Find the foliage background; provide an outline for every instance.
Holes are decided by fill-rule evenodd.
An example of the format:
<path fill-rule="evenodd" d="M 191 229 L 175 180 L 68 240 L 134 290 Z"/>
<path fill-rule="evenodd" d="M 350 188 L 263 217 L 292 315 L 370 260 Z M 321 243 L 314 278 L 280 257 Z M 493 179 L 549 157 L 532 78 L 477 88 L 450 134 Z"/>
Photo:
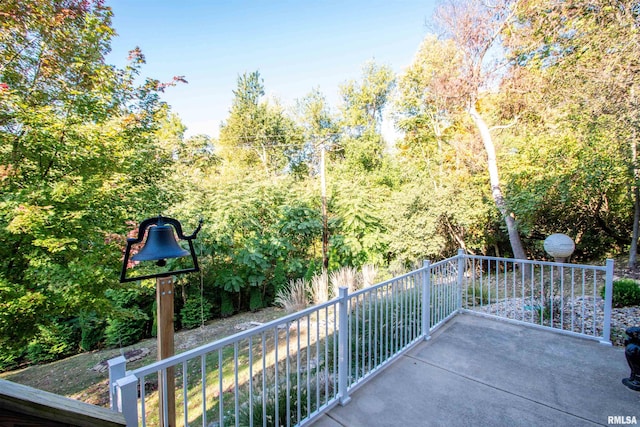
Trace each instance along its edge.
<path fill-rule="evenodd" d="M 102 1 L 8 0 L 0 3 L 0 340 L 0 369 L 47 361 L 104 346 L 121 346 L 155 334 L 154 282 L 118 284 L 123 245 L 142 219 L 161 214 L 179 219 L 188 234 L 202 217 L 205 223 L 195 243 L 202 272 L 177 277 L 176 327 L 195 327 L 209 319 L 268 306 L 289 280 L 313 276 L 323 265 L 323 228 L 321 174 L 326 174 L 328 269 L 375 264 L 386 276 L 454 253 L 459 247 L 476 254 L 512 256 L 512 250 L 501 214 L 494 203 L 487 173 L 487 157 L 477 131 L 456 95 L 465 64 L 463 48 L 454 37 L 428 35 L 417 49 L 414 64 L 398 76 L 386 65 L 364 63 L 361 78 L 343 83 L 339 108 L 328 105 L 322 92 L 313 88 L 290 109 L 264 97 L 266 83 L 257 71 L 238 75 L 234 99 L 217 140 L 203 134 L 186 139 L 184 124 L 160 98 L 161 92 L 186 81 L 178 76 L 168 83 L 143 77 L 144 55 L 138 48 L 131 51 L 128 66 L 120 70 L 104 62 L 114 33 L 110 9 Z M 527 2 L 499 2 L 506 18 L 495 41 L 506 65 L 497 82 L 478 86 L 473 108 L 491 126 L 505 199 L 529 257 L 543 258 L 542 241 L 549 233 L 564 232 L 576 240 L 575 260 L 590 262 L 634 252 L 634 215 L 638 210 L 637 175 L 639 17 L 638 2 Z M 380 129 L 385 111 L 392 116 L 403 137 L 396 142 L 384 140 Z M 440 19 L 451 3 L 483 16 L 480 1 L 443 2 Z M 185 260 L 172 260 L 169 267 L 179 267 Z"/>

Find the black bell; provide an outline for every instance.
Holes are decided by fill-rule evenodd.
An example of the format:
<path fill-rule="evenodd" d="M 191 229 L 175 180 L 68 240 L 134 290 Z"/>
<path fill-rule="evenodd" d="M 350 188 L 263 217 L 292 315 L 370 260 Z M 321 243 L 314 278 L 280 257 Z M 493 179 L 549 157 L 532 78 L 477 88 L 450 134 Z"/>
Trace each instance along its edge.
<path fill-rule="evenodd" d="M 149 261 L 153 260 L 157 261 L 157 265 L 162 266 L 166 265 L 166 258 L 177 258 L 189 255 L 188 251 L 179 246 L 175 239 L 173 227 L 162 224 L 159 221 L 159 224 L 148 229 L 148 236 L 144 246 L 139 252 L 130 258 L 134 261 Z"/>
<path fill-rule="evenodd" d="M 146 219 L 139 225 L 138 238 L 127 238 L 127 245 L 125 250 L 120 279 L 121 283 L 139 280 L 161 277 L 199 271 L 198 261 L 195 252 L 193 242 L 201 228 L 202 224 L 201 219 L 196 230 L 190 235 L 184 235 L 180 222 L 175 219 L 159 216 L 160 217 Z M 166 266 L 166 258 L 175 258 L 182 257 L 191 255 L 193 266 L 189 268 L 169 271 L 164 270 L 134 277 L 127 277 L 127 271 L 131 261 L 155 261 L 159 267 Z M 130 256 L 133 246 L 142 243 L 146 234 L 146 240 L 143 247 L 137 254 Z M 176 236 L 180 240 L 188 241 L 189 250 L 185 250 L 177 243 Z"/>

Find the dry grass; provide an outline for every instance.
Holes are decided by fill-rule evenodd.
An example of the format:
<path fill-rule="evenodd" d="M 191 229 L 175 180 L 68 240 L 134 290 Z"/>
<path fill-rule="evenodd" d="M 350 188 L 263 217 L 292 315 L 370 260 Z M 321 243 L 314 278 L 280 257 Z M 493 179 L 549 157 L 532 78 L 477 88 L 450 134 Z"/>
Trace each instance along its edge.
<path fill-rule="evenodd" d="M 309 287 L 307 281 L 303 279 L 290 280 L 290 281 L 288 286 L 278 291 L 274 300 L 274 303 L 284 308 L 287 312 L 292 313 L 302 310 L 309 305 L 308 289 Z"/>
<path fill-rule="evenodd" d="M 330 273 L 329 278 L 333 295 L 334 297 L 338 296 L 340 287 L 347 287 L 350 293 L 355 291 L 360 288 L 359 277 L 358 271 L 352 267 L 346 266 L 341 268 Z"/>
<path fill-rule="evenodd" d="M 311 280 L 311 299 L 313 304 L 318 304 L 326 302 L 330 299 L 329 290 L 329 284 L 327 272 L 323 272 L 323 273 L 313 276 Z"/>
<path fill-rule="evenodd" d="M 370 264 L 362 265 L 362 275 L 363 287 L 367 287 L 372 286 L 375 282 L 378 273 L 377 269 L 374 265 Z"/>

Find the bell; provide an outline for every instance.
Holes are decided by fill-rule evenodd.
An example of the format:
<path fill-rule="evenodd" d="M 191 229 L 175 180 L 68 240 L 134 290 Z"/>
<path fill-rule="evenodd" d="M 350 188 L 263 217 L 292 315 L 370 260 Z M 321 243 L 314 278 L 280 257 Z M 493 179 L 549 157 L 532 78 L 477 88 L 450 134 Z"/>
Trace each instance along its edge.
<path fill-rule="evenodd" d="M 166 225 L 159 220 L 158 225 L 149 228 L 147 239 L 142 249 L 130 259 L 134 261 L 145 261 L 156 260 L 158 266 L 165 266 L 167 258 L 176 258 L 186 256 L 191 253 L 179 246 L 175 239 L 173 227 Z"/>

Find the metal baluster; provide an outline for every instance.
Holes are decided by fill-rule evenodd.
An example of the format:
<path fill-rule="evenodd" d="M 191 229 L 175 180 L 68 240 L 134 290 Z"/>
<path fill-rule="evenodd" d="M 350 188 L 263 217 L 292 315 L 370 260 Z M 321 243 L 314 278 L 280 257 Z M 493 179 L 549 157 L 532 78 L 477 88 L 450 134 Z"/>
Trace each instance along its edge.
<path fill-rule="evenodd" d="M 253 418 L 254 420 L 253 408 L 254 404 L 253 399 L 254 392 L 253 379 L 253 363 L 254 365 L 253 356 L 253 337 L 249 335 L 248 341 L 249 373 L 249 420 L 250 426 L 253 426 Z"/>
<path fill-rule="evenodd" d="M 564 275 L 564 266 L 560 266 L 560 329 L 564 330 Z"/>
<path fill-rule="evenodd" d="M 146 392 L 145 377 L 143 376 L 140 380 L 140 389 L 141 411 L 141 420 L 142 426 L 146 426 L 146 402 L 145 404 L 146 396 Z"/>
<path fill-rule="evenodd" d="M 187 361 L 182 362 L 182 376 L 183 398 L 183 404 L 184 426 L 188 425 L 188 392 L 187 394 L 188 384 L 187 380 L 188 376 Z"/>
<path fill-rule="evenodd" d="M 512 297 L 514 302 L 518 301 L 517 300 L 516 289 L 516 266 L 515 262 L 513 263 L 512 264 Z M 516 309 L 516 307 L 515 302 L 512 308 L 512 318 L 515 319 L 517 318 Z"/>
<path fill-rule="evenodd" d="M 586 274 L 584 268 L 582 271 L 582 296 L 581 294 L 582 302 L 582 306 L 581 329 L 581 333 L 585 334 L 585 313 L 586 297 L 585 290 Z"/>
<path fill-rule="evenodd" d="M 597 306 L 597 272 L 593 271 L 593 289 L 592 308 L 593 306 L 592 314 L 593 318 L 592 325 L 593 323 L 592 334 L 594 336 L 596 336 L 596 323 L 597 318 L 596 314 Z"/>
<path fill-rule="evenodd" d="M 206 400 L 206 355 L 201 355 L 201 374 L 202 396 L 202 414 L 203 426 L 207 426 Z M 185 427 L 187 424 L 185 422 Z M 186 402 L 185 405 L 186 408 Z"/>
<path fill-rule="evenodd" d="M 570 331 L 575 332 L 575 328 L 574 324 L 575 318 L 575 268 L 571 268 L 571 322 Z"/>
<path fill-rule="evenodd" d="M 355 325 L 352 329 L 352 327 L 348 328 L 350 332 L 355 330 L 355 371 L 351 376 L 356 383 L 359 378 L 359 374 L 360 370 L 359 365 L 359 319 L 359 294 L 355 298 L 355 316 L 353 316 L 353 320 Z M 353 309 L 349 311 L 349 319 L 351 323 L 351 312 Z M 353 301 L 353 298 L 350 300 Z M 351 366 L 351 362 L 349 365 Z"/>
<path fill-rule="evenodd" d="M 218 372 L 219 376 L 218 380 L 219 384 L 219 425 L 224 427 L 224 410 L 223 387 L 223 358 L 222 349 L 218 349 Z M 206 407 L 203 401 L 203 414 L 205 411 Z M 204 386 L 204 370 L 202 371 L 203 379 L 203 388 Z"/>
<path fill-rule="evenodd" d="M 267 416 L 266 412 L 267 402 L 267 396 L 266 375 L 266 357 L 267 353 L 266 336 L 266 331 L 261 332 L 262 360 L 262 414 L 263 426 L 267 426 Z M 250 423 L 253 424 L 253 419 Z M 249 392 L 252 393 L 252 391 Z"/>
<path fill-rule="evenodd" d="M 336 303 L 333 307 L 333 369 L 334 391 L 334 396 L 337 395 L 337 389 L 336 384 L 338 384 L 338 358 L 339 354 L 338 345 L 338 319 L 337 321 L 338 304 Z"/>
<path fill-rule="evenodd" d="M 379 292 L 379 288 L 375 289 L 374 307 L 375 311 L 374 322 L 374 340 L 375 344 L 374 357 L 374 366 L 378 367 L 378 356 L 381 351 L 380 344 L 380 324 L 378 318 L 378 314 L 379 306 L 378 308 Z"/>
<path fill-rule="evenodd" d="M 348 296 L 348 288 L 342 287 L 340 289 L 340 303 L 339 307 L 340 311 L 339 323 L 339 364 L 339 392 L 341 405 L 344 405 L 349 402 L 350 398 L 348 395 L 348 375 L 351 363 L 349 348 L 349 337 L 348 330 L 349 306 L 350 300 Z"/>
<path fill-rule="evenodd" d="M 522 317 L 522 321 L 525 321 L 525 299 L 526 295 L 525 290 L 525 269 L 527 269 L 527 264 L 522 264 L 521 269 L 520 267 L 521 273 L 521 290 L 522 288 L 521 294 L 522 302 L 521 306 Z M 515 273 L 514 276 L 515 278 Z"/>
<path fill-rule="evenodd" d="M 372 366 L 372 342 L 373 335 L 372 327 L 376 326 L 371 323 L 372 312 L 373 305 L 371 300 L 372 296 L 371 291 L 367 292 L 368 298 L 367 308 L 368 320 L 369 325 L 368 326 L 368 331 L 367 335 L 368 339 L 368 371 L 371 372 Z"/>
<path fill-rule="evenodd" d="M 328 306 L 325 306 L 325 315 L 324 313 L 325 321 L 324 343 L 325 342 L 324 348 L 325 352 L 324 359 L 324 373 L 325 395 L 324 404 L 328 403 L 329 397 L 329 356 L 328 352 L 329 340 L 329 325 Z"/>
<path fill-rule="evenodd" d="M 306 390 L 307 400 L 307 412 L 309 412 L 311 407 L 311 369 L 310 360 L 312 352 L 311 345 L 311 335 L 310 314 L 306 316 L 307 318 L 307 338 L 306 355 L 307 353 L 306 362 L 306 384 L 307 392 Z"/>
<path fill-rule="evenodd" d="M 168 384 L 167 368 L 163 368 L 161 371 L 162 379 L 162 396 L 167 396 Z M 161 416 L 163 421 L 162 425 L 167 426 L 169 425 L 168 420 L 168 406 L 165 401 L 162 405 L 162 412 Z"/>
<path fill-rule="evenodd" d="M 297 405 L 296 409 L 297 417 L 297 423 L 300 423 L 301 419 L 301 391 L 300 380 L 301 382 L 300 373 L 301 356 L 300 335 L 300 320 L 298 317 L 297 321 L 297 341 L 296 364 L 296 401 Z"/>
<path fill-rule="evenodd" d="M 280 426 L 279 417 L 279 393 L 280 389 L 279 370 L 279 337 L 278 324 L 274 328 L 274 349 L 275 363 L 274 367 L 275 385 L 274 393 L 275 397 L 275 417 L 274 421 L 276 426 Z"/>
<path fill-rule="evenodd" d="M 286 327 L 286 351 L 287 353 L 285 369 L 286 379 L 286 413 L 285 417 L 287 425 L 287 427 L 290 427 L 290 419 L 291 409 L 290 405 L 291 399 L 290 393 L 291 387 L 290 379 L 291 375 L 290 358 L 290 322 L 287 322 Z"/>
<path fill-rule="evenodd" d="M 550 310 L 549 314 L 550 320 L 549 318 L 550 327 L 554 329 L 554 318 L 553 314 L 554 310 L 554 286 L 555 282 L 554 275 L 554 267 L 552 264 L 550 267 L 550 276 L 549 293 L 550 291 L 549 304 Z"/>
<path fill-rule="evenodd" d="M 236 427 L 240 426 L 239 425 L 239 377 L 238 354 L 238 343 L 237 340 L 234 344 L 234 405 L 235 423 Z"/>
<path fill-rule="evenodd" d="M 535 319 L 534 318 L 534 303 L 535 283 L 535 270 L 533 262 L 531 265 L 531 276 L 530 274 L 531 280 L 530 290 L 531 296 L 531 309 L 532 307 L 531 314 L 531 323 L 534 323 Z"/>
<path fill-rule="evenodd" d="M 316 313 L 316 363 L 315 367 L 316 387 L 316 410 L 320 409 L 320 378 L 319 374 L 320 370 L 320 326 L 321 316 L 318 310 Z"/>

